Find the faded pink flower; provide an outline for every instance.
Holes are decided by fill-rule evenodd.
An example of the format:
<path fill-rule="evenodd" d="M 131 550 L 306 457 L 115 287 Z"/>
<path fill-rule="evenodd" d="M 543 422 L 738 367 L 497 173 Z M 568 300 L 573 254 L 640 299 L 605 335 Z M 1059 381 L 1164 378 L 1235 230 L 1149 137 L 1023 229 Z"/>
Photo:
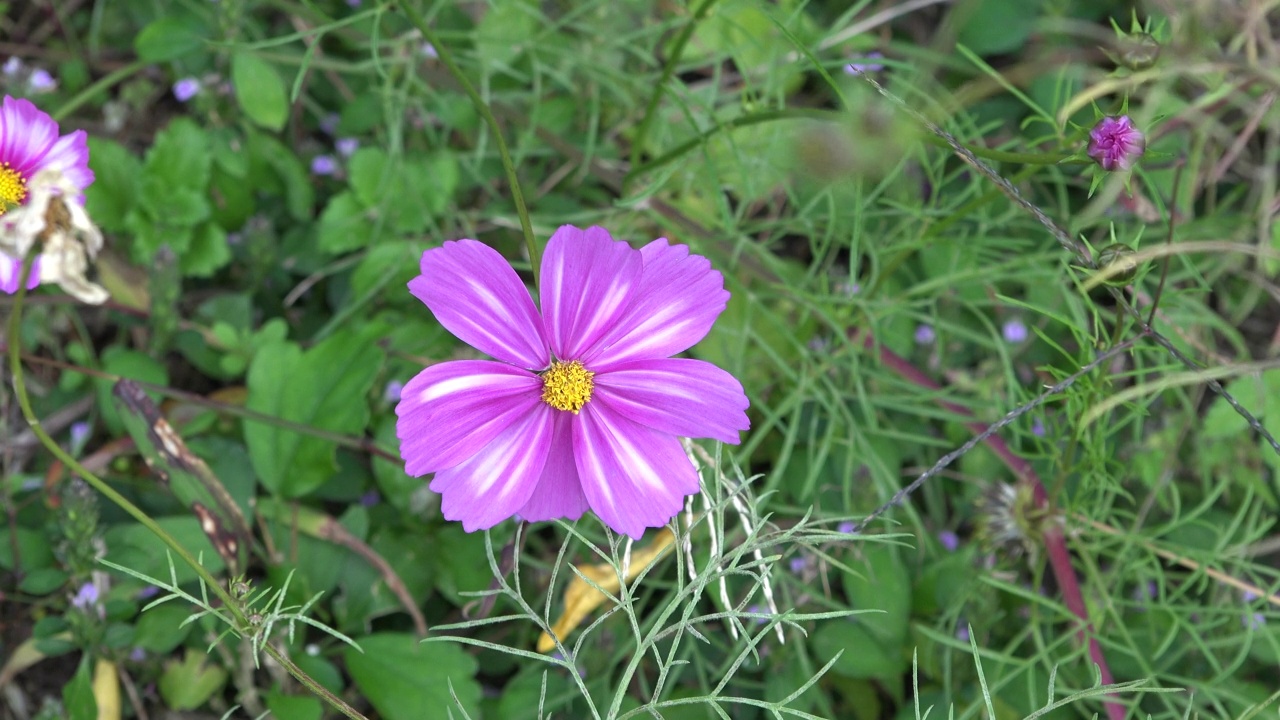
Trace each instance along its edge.
<path fill-rule="evenodd" d="M 459 360 L 429 366 L 406 384 L 397 407 L 400 450 L 410 476 L 436 473 L 429 487 L 441 494 L 444 517 L 461 521 L 467 531 L 488 528 L 516 514 L 528 521 L 578 518 L 590 508 L 614 531 L 639 539 L 646 528 L 662 526 L 681 510 L 684 497 L 699 492 L 699 476 L 678 440 L 681 436 L 711 438 L 734 444 L 748 427 L 747 400 L 737 379 L 705 361 L 670 357 L 701 341 L 727 303 L 722 277 L 707 260 L 661 238 L 637 250 L 613 239 L 604 228 L 563 226 L 549 240 L 541 266 L 541 312 L 516 274 L 497 252 L 475 240 L 456 240 L 422 254 L 420 275 L 408 287 L 452 334 L 496 360 Z"/>
<path fill-rule="evenodd" d="M 82 190 L 93 182 L 94 174 L 88 165 L 87 135 L 83 130 L 60 136 L 58 123 L 28 100 L 5 96 L 0 107 L 0 216 L 26 203 L 29 195 L 28 186 L 33 177 L 44 170 L 57 170 L 74 187 Z M 0 291 L 10 294 L 18 292 L 23 258 L 0 247 Z M 27 289 L 32 289 L 40 283 L 40 266 L 32 267 Z"/>
<path fill-rule="evenodd" d="M 1145 138 L 1142 132 L 1136 129 L 1128 116 L 1102 118 L 1091 131 L 1087 154 L 1106 171 L 1127 170 L 1143 155 L 1145 148 Z"/>

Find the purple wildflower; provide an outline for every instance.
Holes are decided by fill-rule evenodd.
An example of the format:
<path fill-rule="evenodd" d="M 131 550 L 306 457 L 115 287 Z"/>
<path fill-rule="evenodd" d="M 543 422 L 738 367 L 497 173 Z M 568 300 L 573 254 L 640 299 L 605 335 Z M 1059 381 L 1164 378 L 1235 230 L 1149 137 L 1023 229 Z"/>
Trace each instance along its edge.
<path fill-rule="evenodd" d="M 99 588 L 92 582 L 85 582 L 78 590 L 71 600 L 72 606 L 81 610 L 88 610 L 97 604 L 99 599 Z"/>
<path fill-rule="evenodd" d="M 854 523 L 850 521 L 842 521 L 836 528 L 837 532 L 843 534 L 853 534 L 856 528 Z"/>
<path fill-rule="evenodd" d="M 1259 612 L 1243 615 L 1241 619 L 1244 627 L 1249 630 L 1254 631 L 1259 630 L 1266 625 L 1267 620 L 1264 614 Z"/>
<path fill-rule="evenodd" d="M 678 437 L 705 437 L 736 444 L 748 425 L 746 396 L 734 376 L 705 361 L 670 357 L 703 339 L 730 297 L 709 261 L 661 238 L 637 250 L 613 239 L 605 229 L 563 226 L 552 235 L 541 262 L 541 313 L 510 265 L 496 251 L 475 240 L 452 241 L 422 254 L 420 275 L 408 287 L 453 335 L 496 359 L 443 362 L 427 368 L 407 383 L 397 407 L 397 432 L 408 475 L 435 474 L 429 488 L 441 494 L 444 517 L 462 521 L 465 531 L 489 528 L 517 513 L 529 522 L 578 517 L 590 508 L 612 530 L 639 539 L 647 527 L 661 527 L 683 508 L 683 497 L 700 492 L 699 477 Z"/>
<path fill-rule="evenodd" d="M 12 77 L 18 74 L 23 68 L 23 63 L 21 59 L 16 56 L 11 56 L 0 69 L 5 76 Z"/>
<path fill-rule="evenodd" d="M 958 535 L 953 531 L 949 530 L 945 530 L 937 534 L 938 539 L 942 546 L 949 552 L 953 552 L 957 550 L 959 545 L 959 540 Z"/>
<path fill-rule="evenodd" d="M 131 650 L 128 658 L 133 662 L 138 663 L 143 662 L 146 658 L 146 651 L 142 648 L 136 647 Z"/>
<path fill-rule="evenodd" d="M 425 57 L 433 59 L 438 58 L 438 53 L 434 45 L 428 42 L 424 42 L 420 47 L 420 54 Z"/>
<path fill-rule="evenodd" d="M 1260 595 L 1252 590 L 1246 590 L 1242 592 L 1242 600 L 1247 603 L 1250 603 L 1258 599 L 1259 599 Z"/>
<path fill-rule="evenodd" d="M 73 423 L 70 427 L 70 442 L 72 447 L 76 449 L 76 452 L 83 448 L 91 433 L 93 427 L 87 422 L 80 421 Z"/>
<path fill-rule="evenodd" d="M 1028 330 L 1025 324 L 1019 319 L 1013 319 L 1003 323 L 1002 332 L 1005 341 L 1011 344 L 1018 344 L 1024 342 L 1028 336 Z"/>
<path fill-rule="evenodd" d="M 1142 132 L 1136 129 L 1128 116 L 1102 118 L 1091 131 L 1087 152 L 1088 156 L 1097 162 L 1106 171 L 1129 170 L 1137 159 L 1143 155 L 1145 148 L 1145 138 Z"/>
<path fill-rule="evenodd" d="M 152 585 L 148 585 L 137 592 L 135 597 L 140 600 L 150 599 L 160 593 L 160 588 Z"/>
<path fill-rule="evenodd" d="M 341 138 L 335 141 L 335 148 L 339 155 L 345 157 L 349 157 L 354 154 L 359 147 L 359 140 L 355 138 Z"/>
<path fill-rule="evenodd" d="M 376 506 L 381 500 L 381 496 L 377 490 L 370 490 L 361 495 L 359 502 L 363 507 L 368 508 Z"/>
<path fill-rule="evenodd" d="M 322 131 L 330 136 L 335 134 L 340 121 L 339 115 L 331 113 L 324 116 L 319 122 L 319 126 Z"/>
<path fill-rule="evenodd" d="M 49 92 L 57 88 L 57 82 L 48 71 L 42 68 L 37 68 L 32 71 L 27 83 L 30 90 L 36 93 Z"/>
<path fill-rule="evenodd" d="M 962 642 L 968 643 L 970 640 L 970 631 L 967 625 L 958 626 L 955 634 L 956 638 Z"/>
<path fill-rule="evenodd" d="M 758 617 L 751 617 L 750 620 L 759 626 L 769 622 L 768 618 L 763 616 L 771 615 L 770 611 L 765 607 L 758 604 L 754 604 L 746 607 L 746 613 Z"/>
<path fill-rule="evenodd" d="M 201 89 L 201 83 L 197 78 L 191 77 L 185 77 L 174 83 L 172 90 L 174 97 L 180 102 L 184 103 L 190 100 L 198 94 Z"/>
<path fill-rule="evenodd" d="M 916 343 L 922 345 L 931 345 L 936 339 L 936 333 L 933 327 L 927 324 L 920 324 L 915 331 L 914 338 Z"/>
<path fill-rule="evenodd" d="M 384 402 L 389 404 L 398 402 L 401 398 L 404 387 L 404 383 L 397 380 L 391 380 L 386 385 L 384 389 L 383 398 Z"/>
<path fill-rule="evenodd" d="M 326 155 L 319 155 L 312 159 L 311 166 L 311 173 L 318 176 L 329 176 L 334 174 L 337 170 L 337 162 L 332 156 Z"/>
<path fill-rule="evenodd" d="M 877 72 L 884 69 L 883 64 L 868 61 L 883 59 L 883 54 L 878 51 L 872 51 L 858 61 L 849 63 L 844 66 L 844 73 L 854 76 L 858 76 L 868 72 Z"/>
<path fill-rule="evenodd" d="M 1039 417 L 1035 417 L 1032 422 L 1032 426 L 1031 430 L 1033 434 L 1038 437 L 1043 437 L 1046 433 L 1046 427 L 1043 419 Z"/>
<path fill-rule="evenodd" d="M 812 562 L 812 558 L 806 555 L 799 555 L 790 559 L 788 564 L 791 572 L 798 575 L 802 573 L 809 568 Z"/>

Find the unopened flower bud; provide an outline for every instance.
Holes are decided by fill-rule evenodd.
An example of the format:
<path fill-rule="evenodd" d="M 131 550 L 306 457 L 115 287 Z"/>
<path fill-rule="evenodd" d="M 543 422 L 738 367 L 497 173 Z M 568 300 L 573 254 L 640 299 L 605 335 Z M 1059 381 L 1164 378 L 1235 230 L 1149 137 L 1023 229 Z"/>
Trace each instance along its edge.
<path fill-rule="evenodd" d="M 1090 140 L 1087 151 L 1088 156 L 1097 162 L 1106 171 L 1129 170 L 1145 151 L 1145 135 L 1136 129 L 1128 116 L 1102 118 L 1090 132 Z"/>

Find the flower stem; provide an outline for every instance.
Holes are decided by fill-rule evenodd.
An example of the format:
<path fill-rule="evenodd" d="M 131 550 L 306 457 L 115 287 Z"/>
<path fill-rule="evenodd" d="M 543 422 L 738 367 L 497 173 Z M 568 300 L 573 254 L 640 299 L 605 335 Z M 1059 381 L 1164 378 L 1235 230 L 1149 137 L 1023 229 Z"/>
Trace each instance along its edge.
<path fill-rule="evenodd" d="M 450 51 L 437 38 L 426 21 L 409 1 L 395 5 L 419 31 L 426 42 L 430 43 L 436 51 L 438 58 L 462 87 L 493 134 L 503 167 L 507 176 L 513 199 L 520 221 L 536 287 L 539 280 L 540 254 L 516 170 L 498 122 L 491 109 L 456 63 Z"/>
<path fill-rule="evenodd" d="M 1090 658 L 1098 667 L 1102 684 L 1109 685 L 1115 682 L 1089 619 L 1080 584 L 1075 572 L 1062 528 L 1054 523 L 1047 523 L 1041 537 L 1045 545 L 1050 565 L 1067 607 L 1080 621 L 1077 638 L 1086 642 Z M 1029 462 L 1012 451 L 999 435 L 991 435 L 983 440 L 1019 479 L 1030 484 L 1037 509 L 1049 510 L 1053 505 L 1041 480 Z M 934 391 L 941 391 L 942 387 L 905 359 L 882 345 L 878 345 L 878 352 L 881 363 L 912 384 Z M 1126 713 L 1125 706 L 1108 698 L 1104 704 L 1109 720 L 1124 720 Z M 939 398 L 934 402 L 961 417 L 972 418 L 972 414 L 966 407 Z M 877 350 L 877 343 L 869 332 L 855 332 L 850 336 L 870 350 Z M 987 427 L 977 422 L 965 422 L 974 433 L 984 433 Z"/>
<path fill-rule="evenodd" d="M 236 631 L 250 626 L 240 605 L 211 572 L 198 562 L 191 553 L 147 514 L 67 453 L 44 429 L 31 404 L 25 383 L 19 350 L 21 317 L 34 257 L 34 250 L 24 263 L 7 328 L 7 340 L 10 369 L 16 394 L 22 413 L 33 433 L 47 449 L 71 471 L 157 536 L 167 547 L 193 569 L 204 583 L 221 601 L 231 614 L 237 626 Z M 265 647 L 268 654 L 279 663 L 302 684 L 352 720 L 367 720 L 364 716 L 325 688 L 299 668 L 282 652 L 268 642 Z"/>
<path fill-rule="evenodd" d="M 673 75 L 685 48 L 698 24 L 709 12 L 717 0 L 705 0 L 694 12 L 693 17 L 686 23 L 673 43 L 661 75 L 655 86 L 631 144 L 630 165 L 634 168 L 638 165 L 650 127 L 667 84 Z"/>
<path fill-rule="evenodd" d="M 60 121 L 72 112 L 101 92 L 111 87 L 136 73 L 151 64 L 144 61 L 137 60 L 108 74 L 79 92 L 50 115 L 55 121 Z"/>

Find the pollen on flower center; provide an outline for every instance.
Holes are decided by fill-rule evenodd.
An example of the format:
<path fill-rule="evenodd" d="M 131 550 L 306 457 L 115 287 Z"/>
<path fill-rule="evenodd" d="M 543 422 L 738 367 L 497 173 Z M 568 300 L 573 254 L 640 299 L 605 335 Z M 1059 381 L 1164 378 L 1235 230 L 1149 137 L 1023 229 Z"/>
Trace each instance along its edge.
<path fill-rule="evenodd" d="M 7 163 L 0 163 L 0 214 L 21 204 L 27 195 L 26 182 L 21 173 L 14 169 Z"/>
<path fill-rule="evenodd" d="M 574 360 L 569 362 L 553 361 L 550 368 L 541 374 L 543 383 L 542 400 L 552 407 L 577 414 L 586 403 L 591 399 L 594 385 L 593 378 L 595 373 L 587 370 L 580 361 Z"/>

